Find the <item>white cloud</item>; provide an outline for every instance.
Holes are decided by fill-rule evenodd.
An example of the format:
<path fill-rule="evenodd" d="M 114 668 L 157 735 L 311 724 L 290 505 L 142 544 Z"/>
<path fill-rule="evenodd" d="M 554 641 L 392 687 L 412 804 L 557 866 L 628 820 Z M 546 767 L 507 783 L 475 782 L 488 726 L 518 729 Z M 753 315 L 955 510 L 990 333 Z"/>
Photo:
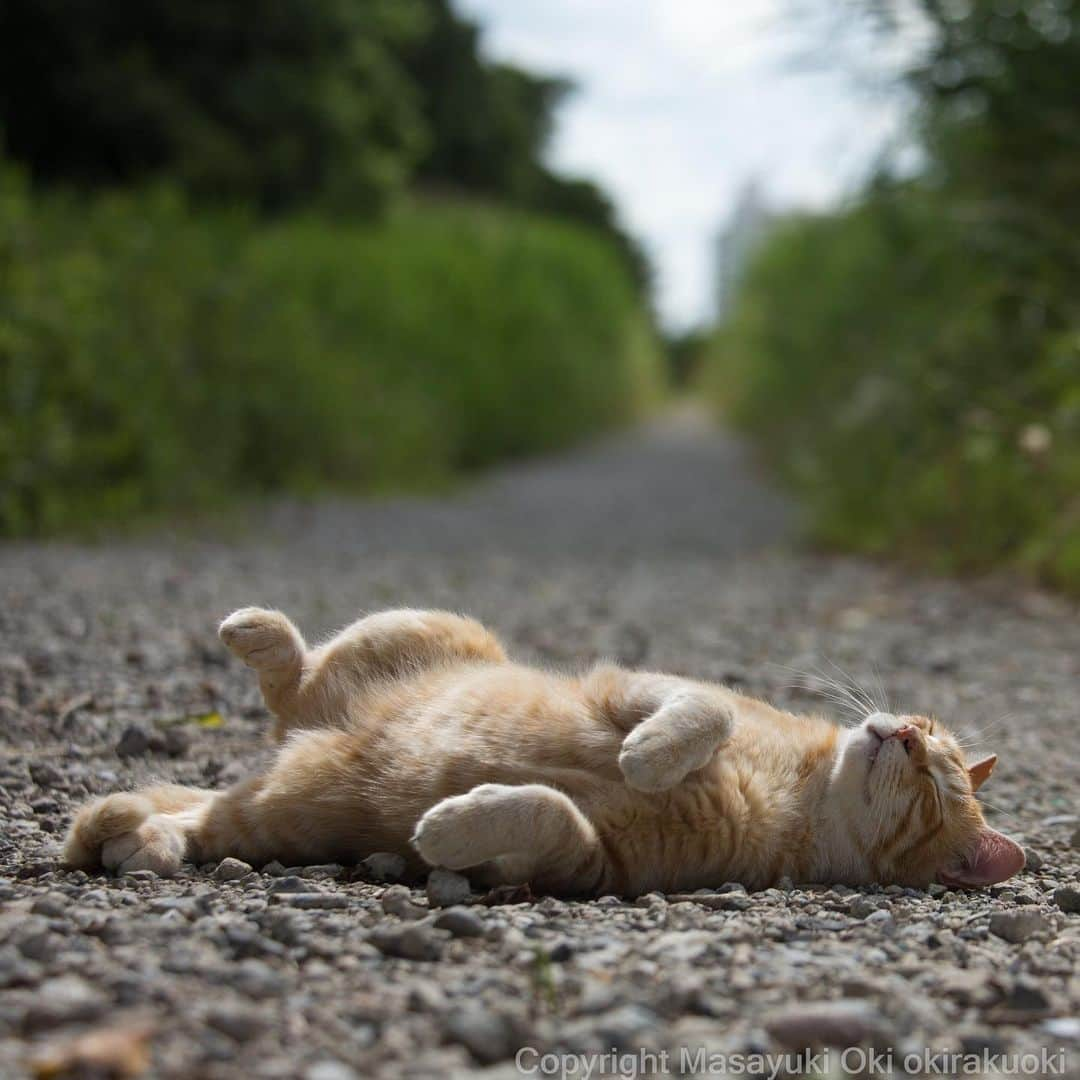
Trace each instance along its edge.
<path fill-rule="evenodd" d="M 841 74 L 800 70 L 792 59 L 809 44 L 787 15 L 790 0 L 457 0 L 459 9 L 485 26 L 485 48 L 490 55 L 542 71 L 570 75 L 580 87 L 561 112 L 549 158 L 554 168 L 595 178 L 612 193 L 625 224 L 643 241 L 656 267 L 659 311 L 667 324 L 681 327 L 709 317 L 711 307 L 713 242 L 743 183 L 757 177 L 771 200 L 787 205 L 826 205 L 844 193 L 899 124 L 900 103 L 862 95 Z"/>

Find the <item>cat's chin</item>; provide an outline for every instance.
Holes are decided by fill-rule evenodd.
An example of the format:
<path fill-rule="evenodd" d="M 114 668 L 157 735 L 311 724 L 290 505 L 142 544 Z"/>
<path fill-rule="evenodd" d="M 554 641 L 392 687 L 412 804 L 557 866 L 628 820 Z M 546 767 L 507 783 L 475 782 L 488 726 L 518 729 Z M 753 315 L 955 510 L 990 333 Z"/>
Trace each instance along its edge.
<path fill-rule="evenodd" d="M 842 767 L 853 768 L 864 775 L 872 769 L 885 745 L 885 740 L 870 727 L 862 725 L 849 733 L 842 757 Z"/>
<path fill-rule="evenodd" d="M 867 728 L 863 730 L 867 756 L 871 767 L 876 760 L 884 744 L 884 739 L 871 729 Z"/>

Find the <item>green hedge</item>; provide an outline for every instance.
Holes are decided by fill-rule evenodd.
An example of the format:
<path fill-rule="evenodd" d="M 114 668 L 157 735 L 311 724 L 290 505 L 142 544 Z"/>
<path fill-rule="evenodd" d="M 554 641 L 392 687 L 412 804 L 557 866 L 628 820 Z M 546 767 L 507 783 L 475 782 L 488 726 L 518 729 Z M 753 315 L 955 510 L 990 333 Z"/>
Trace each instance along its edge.
<path fill-rule="evenodd" d="M 209 502 L 240 491 L 340 489 L 367 491 L 434 482 L 459 470 L 560 445 L 635 416 L 658 391 L 660 363 L 651 331 L 623 266 L 606 241 L 585 230 L 483 207 L 413 206 L 371 226 L 313 218 L 260 227 L 244 213 L 196 213 L 166 190 L 85 200 L 38 199 L 10 172 L 0 178 L 0 534 L 28 534 Z"/>
<path fill-rule="evenodd" d="M 1004 564 L 1026 568 L 1058 584 L 1080 590 L 1080 324 L 1050 323 L 1037 302 L 1042 284 L 1011 273 L 1006 254 L 987 249 L 984 232 L 940 202 L 934 193 L 912 185 L 833 215 L 792 219 L 775 231 L 748 269 L 734 312 L 711 343 L 705 378 L 714 403 L 752 437 L 763 454 L 806 500 L 814 538 L 831 546 L 895 555 L 940 569 L 976 570 Z"/>

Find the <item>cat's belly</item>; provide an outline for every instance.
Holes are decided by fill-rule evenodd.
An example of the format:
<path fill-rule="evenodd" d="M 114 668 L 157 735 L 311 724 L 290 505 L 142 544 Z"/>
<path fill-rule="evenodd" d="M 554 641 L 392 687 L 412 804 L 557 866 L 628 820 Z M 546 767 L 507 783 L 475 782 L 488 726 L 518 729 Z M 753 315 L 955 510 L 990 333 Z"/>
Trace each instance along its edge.
<path fill-rule="evenodd" d="M 751 887 L 765 887 L 787 870 L 784 846 L 773 821 L 755 812 L 755 805 L 740 793 L 722 789 L 711 776 L 709 781 L 689 780 L 670 792 L 649 794 L 634 791 L 623 785 L 611 785 L 602 800 L 590 800 L 582 807 L 596 828 L 610 865 L 610 890 L 627 896 L 653 891 L 690 891 L 735 881 Z"/>

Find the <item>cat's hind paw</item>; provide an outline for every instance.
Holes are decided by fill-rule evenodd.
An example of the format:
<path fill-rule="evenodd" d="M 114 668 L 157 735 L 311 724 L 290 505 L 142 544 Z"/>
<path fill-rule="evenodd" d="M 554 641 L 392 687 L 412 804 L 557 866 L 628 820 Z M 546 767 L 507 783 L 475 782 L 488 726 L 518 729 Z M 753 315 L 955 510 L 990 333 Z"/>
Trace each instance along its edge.
<path fill-rule="evenodd" d="M 92 802 L 80 811 L 70 829 L 64 846 L 63 861 L 69 868 L 92 869 L 100 866 L 121 873 L 132 870 L 151 870 L 160 876 L 169 877 L 178 870 L 183 860 L 187 843 L 186 831 L 176 815 L 156 813 L 153 802 L 143 795 L 120 793 Z"/>
<path fill-rule="evenodd" d="M 299 672 L 305 649 L 304 642 L 293 623 L 282 612 L 252 607 L 237 610 L 227 617 L 219 627 L 219 637 L 230 650 L 247 665 L 257 670 L 268 670 L 295 668 Z"/>
<path fill-rule="evenodd" d="M 137 870 L 150 870 L 162 877 L 170 877 L 178 871 L 184 859 L 186 847 L 186 833 L 169 815 L 159 814 L 149 818 L 135 830 L 110 839 L 103 844 L 101 855 L 102 866 L 120 873 Z"/>
<path fill-rule="evenodd" d="M 521 789 L 495 784 L 484 784 L 465 794 L 444 799 L 426 812 L 419 821 L 411 843 L 429 865 L 458 870 L 476 866 L 506 852 L 507 834 L 500 826 L 501 812 Z"/>

